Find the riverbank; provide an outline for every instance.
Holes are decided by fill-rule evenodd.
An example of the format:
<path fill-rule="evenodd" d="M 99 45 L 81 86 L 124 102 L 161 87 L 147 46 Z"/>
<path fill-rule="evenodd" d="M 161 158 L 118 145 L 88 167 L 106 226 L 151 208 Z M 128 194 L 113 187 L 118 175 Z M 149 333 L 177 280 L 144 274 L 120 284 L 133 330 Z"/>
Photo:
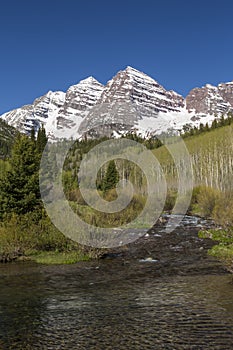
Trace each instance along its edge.
<path fill-rule="evenodd" d="M 73 250 L 75 251 L 60 252 L 54 251 L 41 251 L 27 252 L 24 254 L 17 252 L 5 253 L 0 255 L 0 263 L 9 263 L 15 261 L 33 261 L 40 264 L 53 264 L 57 265 L 64 264 L 73 264 L 82 261 L 87 261 L 91 258 L 87 255 L 89 254 L 81 253 L 81 251 L 77 251 Z"/>
<path fill-rule="evenodd" d="M 0 224 L 0 263 L 6 263 L 19 260 L 20 261 L 32 260 L 38 263 L 49 264 L 69 264 L 87 260 L 95 257 L 94 253 L 92 250 L 82 246 L 63 235 L 50 221 L 46 215 L 39 220 L 32 215 L 28 214 L 24 215 L 14 215 Z"/>
<path fill-rule="evenodd" d="M 218 256 L 212 257 L 207 254 L 213 250 L 217 242 L 210 237 L 198 235 L 201 229 L 204 233 L 212 231 L 216 228 L 213 221 L 193 216 L 185 216 L 178 227 L 172 233 L 166 233 L 166 224 L 170 217 L 169 215 L 163 215 L 163 219 L 158 221 L 144 236 L 132 243 L 125 246 L 112 249 L 80 249 L 41 251 L 43 250 L 27 250 L 24 254 L 19 250 L 4 255 L 0 255 L 0 262 L 21 261 L 19 262 L 31 261 L 40 264 L 54 265 L 73 264 L 84 261 L 96 260 L 102 260 L 106 259 L 110 261 L 119 260 L 122 265 L 130 264 L 134 261 L 139 261 L 146 266 L 156 265 L 156 273 L 159 275 L 178 273 L 183 274 L 205 273 L 210 270 L 219 272 L 224 271 L 229 267 L 225 260 L 219 260 Z"/>
<path fill-rule="evenodd" d="M 153 268 L 155 274 L 158 276 L 178 274 L 215 273 L 226 273 L 226 269 L 221 262 L 217 259 L 208 255 L 208 251 L 214 246 L 215 242 L 209 238 L 204 238 L 198 237 L 199 230 L 203 228 L 210 229 L 214 227 L 213 222 L 196 217 L 189 216 L 185 216 L 179 226 L 172 233 L 166 233 L 165 228 L 169 216 L 163 216 L 164 220 L 159 222 L 142 237 L 134 242 L 125 246 L 109 250 L 101 250 L 93 261 L 100 261 L 106 260 L 110 262 L 117 261 L 122 266 L 127 265 L 131 266 L 135 262 L 139 263 L 140 269 L 136 271 L 144 273 L 147 269 Z M 90 260 L 90 255 L 84 252 L 80 255 L 80 251 L 72 251 L 68 252 L 34 252 L 26 256 L 18 256 L 19 261 L 31 260 L 41 264 L 72 264 L 78 262 Z M 93 257 L 95 252 L 92 252 Z"/>

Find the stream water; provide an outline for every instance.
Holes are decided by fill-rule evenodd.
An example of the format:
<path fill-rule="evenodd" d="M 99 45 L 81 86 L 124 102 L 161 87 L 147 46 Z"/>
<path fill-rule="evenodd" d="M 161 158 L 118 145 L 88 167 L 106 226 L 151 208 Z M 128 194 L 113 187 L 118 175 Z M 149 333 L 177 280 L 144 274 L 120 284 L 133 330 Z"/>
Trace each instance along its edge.
<path fill-rule="evenodd" d="M 215 260 L 208 257 L 205 250 L 213 243 L 197 239 L 197 228 L 202 224 L 196 219 L 191 221 L 187 220 L 173 233 L 165 234 L 161 227 L 155 227 L 149 232 L 149 236 L 143 238 L 122 252 L 118 251 L 102 260 L 80 263 L 68 266 L 48 266 L 31 263 L 12 263 L 0 266 L 0 349 L 25 350 L 29 349 L 100 350 L 187 349 L 216 349 L 229 350 L 233 348 L 233 291 L 232 276 Z"/>

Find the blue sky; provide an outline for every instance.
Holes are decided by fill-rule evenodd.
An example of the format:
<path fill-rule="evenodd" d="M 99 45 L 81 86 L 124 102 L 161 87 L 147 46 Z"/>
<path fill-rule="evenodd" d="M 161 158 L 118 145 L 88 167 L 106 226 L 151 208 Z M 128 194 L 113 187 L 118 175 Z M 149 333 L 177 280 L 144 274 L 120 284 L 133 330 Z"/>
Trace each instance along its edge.
<path fill-rule="evenodd" d="M 135 0 L 99 1 L 59 0 L 8 0 L 1 3 L 0 16 L 0 43 L 1 47 L 0 70 L 0 114 L 9 110 L 29 103 L 49 90 L 66 90 L 71 85 L 88 76 L 92 75 L 104 84 L 118 71 L 129 65 L 146 73 L 154 78 L 166 88 L 175 90 L 185 96 L 191 88 L 209 83 L 215 84 L 233 80 L 233 2 L 229 0 L 216 1 L 202 0 L 166 0 Z"/>

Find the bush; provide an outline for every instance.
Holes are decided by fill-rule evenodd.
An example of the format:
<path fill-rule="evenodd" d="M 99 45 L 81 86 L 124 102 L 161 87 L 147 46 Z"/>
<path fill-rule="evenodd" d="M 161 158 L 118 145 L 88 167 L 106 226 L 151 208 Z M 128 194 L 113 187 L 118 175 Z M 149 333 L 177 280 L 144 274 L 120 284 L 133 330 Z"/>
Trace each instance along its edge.
<path fill-rule="evenodd" d="M 39 250 L 48 251 L 52 250 L 59 251 L 63 251 L 78 248 L 78 244 L 68 239 L 54 226 L 46 215 L 42 215 L 39 221 L 35 212 L 34 215 L 24 214 L 26 215 L 21 215 L 13 214 L 9 219 L 9 217 L 2 222 L 0 228 L 0 238 L 1 254 L 4 254 L 12 252 L 20 252 L 20 254 L 24 254 L 30 251 Z"/>
<path fill-rule="evenodd" d="M 177 192 L 175 191 L 169 190 L 167 194 L 165 203 L 164 208 L 165 211 L 171 211 L 173 208 L 176 202 L 177 194 Z"/>
<path fill-rule="evenodd" d="M 215 204 L 215 206 L 213 212 L 213 218 L 215 222 L 225 227 L 233 227 L 233 198 L 232 193 L 225 193 L 220 195 Z"/>
<path fill-rule="evenodd" d="M 205 217 L 211 217 L 213 214 L 214 209 L 216 204 L 218 201 L 221 195 L 219 191 L 209 187 L 199 187 L 196 194 L 196 198 L 198 205 L 199 211 L 200 209 L 200 214 Z"/>
<path fill-rule="evenodd" d="M 225 265 L 233 272 L 232 260 L 233 254 L 233 204 L 232 193 L 219 193 L 214 197 L 213 201 L 215 204 L 211 214 L 216 223 L 221 225 L 223 227 L 212 230 L 203 231 L 199 232 L 199 237 L 206 238 L 210 238 L 215 241 L 219 242 L 219 244 L 214 246 L 209 250 L 209 254 L 225 261 Z M 211 197 L 212 196 L 207 196 L 206 203 Z"/>
<path fill-rule="evenodd" d="M 137 218 L 145 206 L 146 198 L 140 195 L 134 195 L 131 201 L 126 208 L 121 211 L 114 213 L 107 213 L 95 210 L 89 206 L 80 205 L 75 202 L 70 203 L 71 208 L 76 214 L 80 216 L 81 219 L 90 224 L 99 227 L 118 227 L 125 224 L 130 222 Z M 117 199 L 115 190 L 109 190 L 104 196 L 104 200 L 111 201 Z"/>

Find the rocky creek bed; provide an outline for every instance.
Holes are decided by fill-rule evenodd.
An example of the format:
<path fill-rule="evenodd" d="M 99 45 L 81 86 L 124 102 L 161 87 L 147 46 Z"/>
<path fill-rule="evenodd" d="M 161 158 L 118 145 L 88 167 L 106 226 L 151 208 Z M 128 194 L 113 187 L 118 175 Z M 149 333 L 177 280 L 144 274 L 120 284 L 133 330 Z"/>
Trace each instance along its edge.
<path fill-rule="evenodd" d="M 147 234 L 134 242 L 122 248 L 121 247 L 114 249 L 107 253 L 103 254 L 102 259 L 116 260 L 123 265 L 131 265 L 133 273 L 133 265 L 137 263 L 137 273 L 148 271 L 156 276 L 192 274 L 221 273 L 228 272 L 221 262 L 207 254 L 208 250 L 217 243 L 209 239 L 203 239 L 198 237 L 198 232 L 203 228 L 214 228 L 214 223 L 210 220 L 205 220 L 201 218 L 189 216 L 185 216 L 178 227 L 170 233 L 166 233 L 166 227 L 169 216 L 163 216 L 163 220 L 158 222 L 154 227 L 149 230 Z"/>

